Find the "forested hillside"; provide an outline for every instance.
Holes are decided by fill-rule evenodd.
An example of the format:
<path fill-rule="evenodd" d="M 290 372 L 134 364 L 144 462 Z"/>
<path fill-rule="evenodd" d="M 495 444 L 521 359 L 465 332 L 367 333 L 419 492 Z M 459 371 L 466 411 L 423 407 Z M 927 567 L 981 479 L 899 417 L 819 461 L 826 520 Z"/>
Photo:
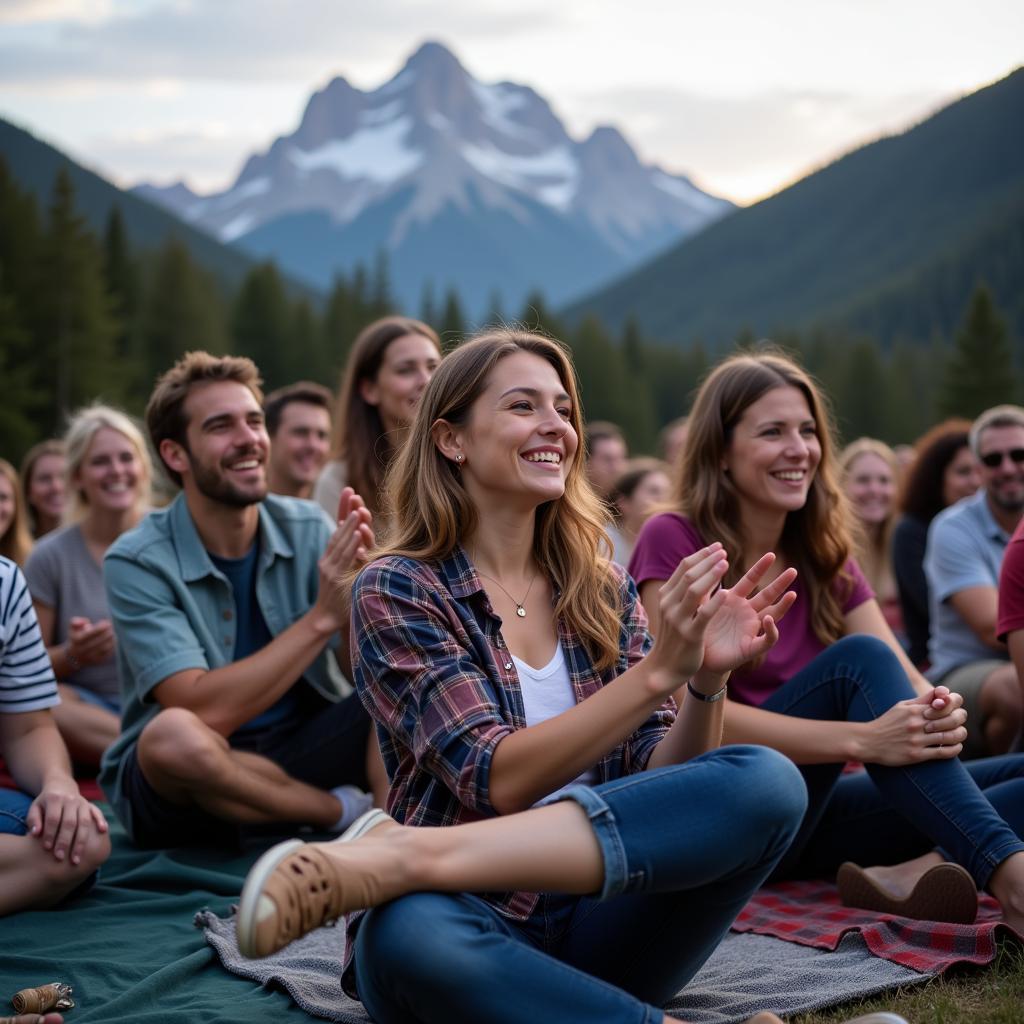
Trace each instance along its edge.
<path fill-rule="evenodd" d="M 572 307 L 570 318 L 594 313 L 615 329 L 632 315 L 647 335 L 671 342 L 701 341 L 717 350 L 745 329 L 761 335 L 820 326 L 867 332 L 886 348 L 899 340 L 920 344 L 952 334 L 975 287 L 982 279 L 989 284 L 1018 344 L 1024 334 L 1024 69 L 954 104 L 906 133 L 867 145 L 769 199 L 733 213 L 607 289 Z"/>

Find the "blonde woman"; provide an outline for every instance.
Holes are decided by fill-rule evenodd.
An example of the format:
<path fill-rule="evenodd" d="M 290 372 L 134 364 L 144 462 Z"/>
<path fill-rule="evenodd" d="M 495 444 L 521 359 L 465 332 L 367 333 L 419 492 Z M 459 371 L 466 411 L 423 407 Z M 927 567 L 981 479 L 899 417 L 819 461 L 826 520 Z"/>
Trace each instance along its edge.
<path fill-rule="evenodd" d="M 900 603 L 892 556 L 892 537 L 898 516 L 897 501 L 901 472 L 895 452 L 883 442 L 864 436 L 845 446 L 839 457 L 841 482 L 856 524 L 855 537 L 857 561 L 873 591 L 884 618 L 895 634 L 902 637 L 903 625 Z"/>
<path fill-rule="evenodd" d="M 16 563 L 19 567 L 23 567 L 32 547 L 32 542 L 28 527 L 26 510 L 17 473 L 12 464 L 0 458 L 0 557 L 5 557 Z"/>
<path fill-rule="evenodd" d="M 142 434 L 129 417 L 114 408 L 98 405 L 83 409 L 73 417 L 64 439 L 67 460 L 68 504 L 65 515 L 68 524 L 41 539 L 26 564 L 26 574 L 44 640 L 60 685 L 61 704 L 54 711 L 59 729 L 75 762 L 96 767 L 104 750 L 117 736 L 120 725 L 120 691 L 114 655 L 115 640 L 103 582 L 102 561 L 108 547 L 124 532 L 137 524 L 150 506 L 151 463 Z"/>

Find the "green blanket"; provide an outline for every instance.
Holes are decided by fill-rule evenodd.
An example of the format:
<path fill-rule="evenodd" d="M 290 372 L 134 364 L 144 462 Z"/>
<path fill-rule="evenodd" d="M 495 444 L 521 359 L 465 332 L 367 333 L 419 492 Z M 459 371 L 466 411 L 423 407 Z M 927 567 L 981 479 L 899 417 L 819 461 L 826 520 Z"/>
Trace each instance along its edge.
<path fill-rule="evenodd" d="M 223 915 L 237 901 L 246 871 L 262 847 L 243 854 L 192 850 L 140 852 L 129 844 L 121 827 L 112 823 L 113 854 L 101 871 L 99 883 L 90 893 L 56 910 L 23 913 L 0 919 L 0 1016 L 13 1012 L 8 1001 L 17 990 L 59 980 L 73 985 L 76 1008 L 65 1013 L 68 1024 L 91 1022 L 145 1024 L 206 1024 L 250 1024 L 261 1021 L 311 1020 L 283 992 L 267 990 L 226 972 L 192 920 L 205 907 Z"/>

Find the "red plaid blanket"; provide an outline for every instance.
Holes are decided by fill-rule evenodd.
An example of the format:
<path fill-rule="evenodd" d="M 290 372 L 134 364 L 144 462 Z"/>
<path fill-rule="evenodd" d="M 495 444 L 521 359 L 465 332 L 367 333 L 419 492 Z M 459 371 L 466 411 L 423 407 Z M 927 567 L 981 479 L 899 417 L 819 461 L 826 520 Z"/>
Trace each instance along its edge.
<path fill-rule="evenodd" d="M 999 904 L 988 895 L 981 894 L 978 918 L 973 925 L 920 921 L 841 906 L 835 884 L 815 881 L 776 883 L 762 888 L 747 905 L 733 926 L 735 932 L 752 932 L 822 949 L 835 950 L 846 931 L 858 930 L 873 954 L 921 973 L 937 974 L 958 963 L 987 964 L 995 957 L 997 935 L 1014 936 L 1015 932 L 1003 923 Z"/>

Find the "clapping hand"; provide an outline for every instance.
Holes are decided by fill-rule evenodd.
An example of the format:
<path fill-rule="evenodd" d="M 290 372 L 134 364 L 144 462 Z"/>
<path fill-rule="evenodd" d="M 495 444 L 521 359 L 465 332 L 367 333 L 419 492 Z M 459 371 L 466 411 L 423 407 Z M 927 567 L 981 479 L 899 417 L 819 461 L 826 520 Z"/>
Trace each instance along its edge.
<path fill-rule="evenodd" d="M 109 619 L 101 619 L 94 622 L 85 617 L 73 616 L 69 621 L 66 649 L 68 655 L 78 666 L 87 666 L 101 663 L 110 658 L 114 651 L 115 637 L 112 624 Z"/>
<path fill-rule="evenodd" d="M 342 594 L 337 584 L 352 569 L 363 563 L 374 544 L 374 534 L 372 528 L 372 516 L 361 497 L 350 487 L 345 487 L 342 492 L 339 504 L 339 521 L 318 564 L 320 577 L 320 586 L 317 602 L 321 612 L 333 617 L 337 629 L 347 621 L 348 607 L 347 594 Z"/>
<path fill-rule="evenodd" d="M 767 652 L 777 641 L 779 636 L 776 623 L 789 611 L 797 596 L 790 588 L 798 573 L 794 568 L 785 569 L 774 581 L 755 593 L 758 584 L 775 560 L 775 554 L 765 553 L 732 588 L 722 589 L 714 595 L 715 607 L 704 633 L 704 669 L 713 673 L 726 673 Z"/>

